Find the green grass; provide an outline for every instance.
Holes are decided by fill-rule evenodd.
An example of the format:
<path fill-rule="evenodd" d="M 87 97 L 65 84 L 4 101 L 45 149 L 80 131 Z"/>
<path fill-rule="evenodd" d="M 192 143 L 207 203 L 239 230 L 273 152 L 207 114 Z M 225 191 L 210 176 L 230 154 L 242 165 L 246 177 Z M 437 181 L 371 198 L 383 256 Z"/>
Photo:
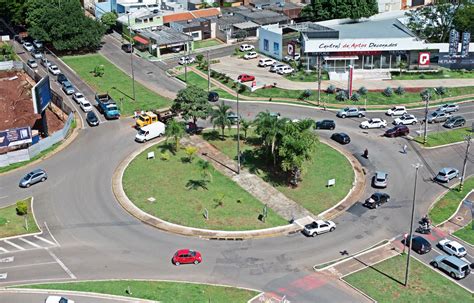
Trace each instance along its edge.
<path fill-rule="evenodd" d="M 218 230 L 246 230 L 267 228 L 287 224 L 285 220 L 272 211 L 268 211 L 268 216 L 265 223 L 258 220 L 258 216 L 262 213 L 263 204 L 248 193 L 227 177 L 211 167 L 212 181 L 206 184 L 207 189 L 200 187 L 196 189 L 188 189 L 186 186 L 190 181 L 196 183 L 209 178 L 203 177 L 200 169 L 197 164 L 198 159 L 194 159 L 192 163 L 184 163 L 185 153 L 182 149 L 166 161 L 160 159 L 161 153 L 168 150 L 170 146 L 161 144 L 151 147 L 134 159 L 124 172 L 123 183 L 126 194 L 139 208 L 152 215 L 173 223 L 194 227 Z M 149 151 L 155 151 L 156 159 L 147 161 L 146 156 Z M 209 213 L 209 220 L 205 220 L 203 214 L 205 208 Z M 157 200 L 153 203 L 146 200 L 151 196 Z M 218 204 L 220 199 L 223 205 Z"/>
<path fill-rule="evenodd" d="M 426 147 L 433 147 L 448 144 L 464 141 L 466 135 L 472 135 L 471 128 L 466 127 L 464 128 L 459 128 L 451 130 L 430 133 L 429 132 L 427 136 Z M 423 140 L 423 136 L 422 135 L 415 138 L 415 141 L 422 144 Z"/>
<path fill-rule="evenodd" d="M 329 146 L 322 143 L 318 142 L 313 160 L 305 165 L 302 177 L 302 181 L 297 188 L 289 187 L 285 176 L 272 173 L 271 165 L 265 165 L 263 160 L 256 156 L 253 151 L 257 146 L 258 140 L 251 130 L 248 132 L 248 140 L 240 145 L 243 152 L 243 166 L 254 172 L 289 198 L 300 204 L 314 214 L 317 214 L 333 206 L 345 197 L 352 186 L 354 175 L 352 168 L 348 160 L 341 154 Z M 209 132 L 203 137 L 232 159 L 236 159 L 236 129 L 226 130 L 226 136 L 224 141 Z M 332 178 L 336 179 L 336 186 L 329 188 L 326 187 L 327 181 Z M 243 141 L 243 131 L 241 137 Z"/>
<path fill-rule="evenodd" d="M 16 203 L 12 205 L 6 207 L 0 208 L 0 238 L 8 237 L 38 232 L 40 231 L 34 219 L 31 206 L 31 198 L 28 198 L 20 201 L 27 201 L 28 209 L 27 219 L 28 223 L 28 230 L 26 230 L 25 221 L 24 217 L 17 215 L 16 208 Z"/>
<path fill-rule="evenodd" d="M 222 44 L 223 43 L 216 39 L 208 39 L 206 40 L 194 41 L 193 43 L 195 51 L 197 49 L 208 47 L 215 46 Z"/>
<path fill-rule="evenodd" d="M 467 291 L 453 282 L 450 281 L 447 277 L 443 277 L 444 273 L 438 273 L 424 265 L 414 258 L 410 264 L 410 270 L 409 283 L 408 288 L 404 286 L 406 255 L 394 257 L 373 266 L 357 272 L 343 278 L 347 282 L 359 289 L 380 303 L 389 302 L 415 302 L 422 303 L 441 302 L 445 303 L 470 302 L 473 296 Z"/>
<path fill-rule="evenodd" d="M 434 224 L 438 224 L 446 220 L 453 215 L 464 197 L 474 188 L 474 177 L 471 177 L 465 180 L 463 190 L 458 192 L 458 186 L 456 186 L 450 190 L 434 204 L 432 208 L 429 212 L 429 215 L 433 223 Z"/>
<path fill-rule="evenodd" d="M 309 73 L 305 70 L 300 70 L 295 73 L 284 76 L 287 79 L 291 81 L 300 82 L 317 82 L 317 71 L 311 70 Z M 322 73 L 322 80 L 329 80 L 329 77 L 326 71 L 325 73 Z"/>
<path fill-rule="evenodd" d="M 143 110 L 148 110 L 169 107 L 172 101 L 156 93 L 137 82 L 135 83 L 136 101 L 133 101 L 132 79 L 104 57 L 98 54 L 91 55 L 71 56 L 63 57 L 62 60 L 78 73 L 81 78 L 85 81 L 98 93 L 104 93 L 108 92 L 117 103 L 118 107 L 122 107 L 120 98 L 123 98 L 123 107 L 121 110 L 122 115 L 132 115 L 134 111 L 138 109 Z M 99 65 L 103 65 L 105 69 L 105 74 L 101 77 L 95 77 L 93 72 L 94 68 Z"/>
<path fill-rule="evenodd" d="M 449 79 L 454 78 L 452 79 L 465 78 L 474 78 L 474 72 L 470 72 L 468 71 L 464 72 L 456 70 L 443 69 L 437 72 L 414 72 L 410 73 L 404 72 L 400 76 L 398 72 L 392 72 L 392 80 L 410 80 L 431 79 Z"/>
<path fill-rule="evenodd" d="M 474 235 L 473 222 L 471 219 L 471 221 L 468 225 L 461 229 L 455 232 L 454 235 L 455 236 L 459 238 L 472 245 L 474 245 Z"/>
<path fill-rule="evenodd" d="M 200 284 L 157 281 L 147 281 L 119 280 L 117 281 L 98 281 L 82 282 L 60 283 L 25 285 L 19 287 L 24 288 L 62 290 L 89 292 L 114 295 L 150 300 L 168 303 L 197 302 L 207 303 L 210 302 L 220 302 L 224 303 L 229 302 L 246 302 L 259 293 L 254 291 L 229 287 Z M 130 286 L 131 296 L 125 292 Z"/>
<path fill-rule="evenodd" d="M 199 75 L 194 72 L 191 71 L 187 73 L 188 80 L 188 84 L 191 84 L 201 88 L 207 91 L 208 85 L 207 79 L 205 79 Z M 220 98 L 233 99 L 236 97 L 211 83 L 211 91 L 217 92 L 218 93 Z M 184 73 L 176 76 L 179 79 L 184 82 L 185 82 L 185 77 Z"/>
<path fill-rule="evenodd" d="M 59 143 L 54 144 L 50 147 L 40 152 L 40 153 L 29 160 L 15 163 L 9 165 L 4 167 L 0 167 L 0 173 L 4 173 L 26 165 L 41 158 L 45 157 L 45 156 L 53 151 L 60 146 L 62 142 L 57 142 Z"/>

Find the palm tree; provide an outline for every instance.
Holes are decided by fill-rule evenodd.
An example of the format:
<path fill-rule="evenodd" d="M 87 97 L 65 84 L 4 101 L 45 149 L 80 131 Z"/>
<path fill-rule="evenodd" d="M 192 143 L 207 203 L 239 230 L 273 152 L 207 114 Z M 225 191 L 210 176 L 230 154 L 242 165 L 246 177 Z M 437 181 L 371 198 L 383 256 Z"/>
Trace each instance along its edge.
<path fill-rule="evenodd" d="M 402 74 L 402 70 L 407 66 L 405 62 L 404 61 L 400 61 L 398 64 L 399 70 L 399 75 L 401 79 Z"/>
<path fill-rule="evenodd" d="M 225 105 L 222 101 L 221 104 L 211 110 L 211 123 L 212 121 L 214 127 L 218 125 L 221 129 L 222 137 L 224 137 L 224 133 L 225 129 L 226 126 L 230 128 L 232 124 L 232 123 L 228 116 L 228 112 L 231 106 Z"/>
<path fill-rule="evenodd" d="M 265 146 L 266 146 L 273 158 L 273 163 L 276 167 L 276 151 L 283 135 L 285 126 L 289 119 L 280 119 L 271 114 L 271 113 L 267 111 L 265 112 L 260 112 L 257 116 L 256 123 L 257 127 L 255 132 L 260 135 Z"/>
<path fill-rule="evenodd" d="M 242 129 L 244 133 L 244 140 L 245 140 L 247 136 L 247 132 L 250 127 L 253 124 L 251 123 L 253 122 L 242 119 L 240 122 L 240 126 Z"/>
<path fill-rule="evenodd" d="M 197 163 L 201 171 L 201 173 L 204 178 L 207 177 L 209 178 L 209 182 L 212 182 L 211 165 L 208 161 L 200 159 Z"/>
<path fill-rule="evenodd" d="M 176 121 L 177 120 L 171 119 L 173 120 L 168 121 L 165 132 L 166 137 L 167 135 L 167 139 L 172 137 L 175 141 L 175 151 L 178 151 L 179 147 L 179 141 L 185 134 L 185 130 L 184 123 Z"/>

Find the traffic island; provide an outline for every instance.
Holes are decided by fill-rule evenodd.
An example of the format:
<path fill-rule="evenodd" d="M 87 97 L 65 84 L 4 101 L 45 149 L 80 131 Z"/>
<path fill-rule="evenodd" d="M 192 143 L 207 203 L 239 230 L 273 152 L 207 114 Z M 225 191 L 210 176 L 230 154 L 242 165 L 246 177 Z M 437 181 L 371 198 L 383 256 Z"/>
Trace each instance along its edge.
<path fill-rule="evenodd" d="M 414 141 L 427 148 L 435 148 L 442 147 L 454 144 L 464 143 L 467 135 L 472 135 L 472 129 L 468 127 L 454 129 L 450 130 L 446 130 L 442 127 L 442 123 L 438 123 L 437 128 L 438 126 L 438 132 L 428 133 L 426 143 L 427 144 L 423 145 L 423 135 L 418 136 L 414 138 Z M 435 127 L 435 125 L 430 125 L 427 127 L 431 128 Z"/>
<path fill-rule="evenodd" d="M 14 204 L 1 208 L 0 209 L 0 239 L 3 238 L 12 237 L 21 235 L 39 233 L 40 231 L 35 219 L 32 207 L 33 203 L 33 198 L 31 197 L 19 201 Z"/>
<path fill-rule="evenodd" d="M 473 221 L 471 220 L 469 224 L 455 232 L 452 234 L 456 237 L 471 245 L 472 246 L 474 246 L 474 232 Z"/>

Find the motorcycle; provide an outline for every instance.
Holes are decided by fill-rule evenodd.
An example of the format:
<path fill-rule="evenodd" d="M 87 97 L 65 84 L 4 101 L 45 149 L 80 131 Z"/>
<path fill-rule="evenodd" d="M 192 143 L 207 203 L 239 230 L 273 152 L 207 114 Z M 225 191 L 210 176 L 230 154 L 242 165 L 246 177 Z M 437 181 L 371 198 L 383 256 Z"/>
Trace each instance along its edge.
<path fill-rule="evenodd" d="M 416 230 L 416 232 L 420 233 L 421 234 L 430 234 L 431 232 L 431 228 L 429 224 L 423 224 L 419 226 Z"/>

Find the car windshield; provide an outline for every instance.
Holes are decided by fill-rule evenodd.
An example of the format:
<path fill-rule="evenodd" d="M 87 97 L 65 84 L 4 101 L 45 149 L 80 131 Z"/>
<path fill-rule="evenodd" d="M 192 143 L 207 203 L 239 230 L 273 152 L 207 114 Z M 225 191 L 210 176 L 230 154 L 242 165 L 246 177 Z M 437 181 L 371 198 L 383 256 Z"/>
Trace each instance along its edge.
<path fill-rule="evenodd" d="M 379 196 L 375 194 L 374 193 L 371 197 L 372 200 L 377 201 L 379 200 Z"/>
<path fill-rule="evenodd" d="M 460 248 L 457 250 L 461 253 L 466 251 L 464 247 L 460 247 Z"/>
<path fill-rule="evenodd" d="M 145 131 L 141 129 L 139 129 L 138 132 L 139 135 L 144 135 L 145 133 Z"/>
<path fill-rule="evenodd" d="M 448 174 L 446 172 L 442 171 L 440 171 L 439 174 L 441 176 L 445 176 Z"/>
<path fill-rule="evenodd" d="M 112 111 L 113 110 L 118 110 L 117 106 L 115 105 L 109 105 L 108 104 L 107 109 Z"/>

